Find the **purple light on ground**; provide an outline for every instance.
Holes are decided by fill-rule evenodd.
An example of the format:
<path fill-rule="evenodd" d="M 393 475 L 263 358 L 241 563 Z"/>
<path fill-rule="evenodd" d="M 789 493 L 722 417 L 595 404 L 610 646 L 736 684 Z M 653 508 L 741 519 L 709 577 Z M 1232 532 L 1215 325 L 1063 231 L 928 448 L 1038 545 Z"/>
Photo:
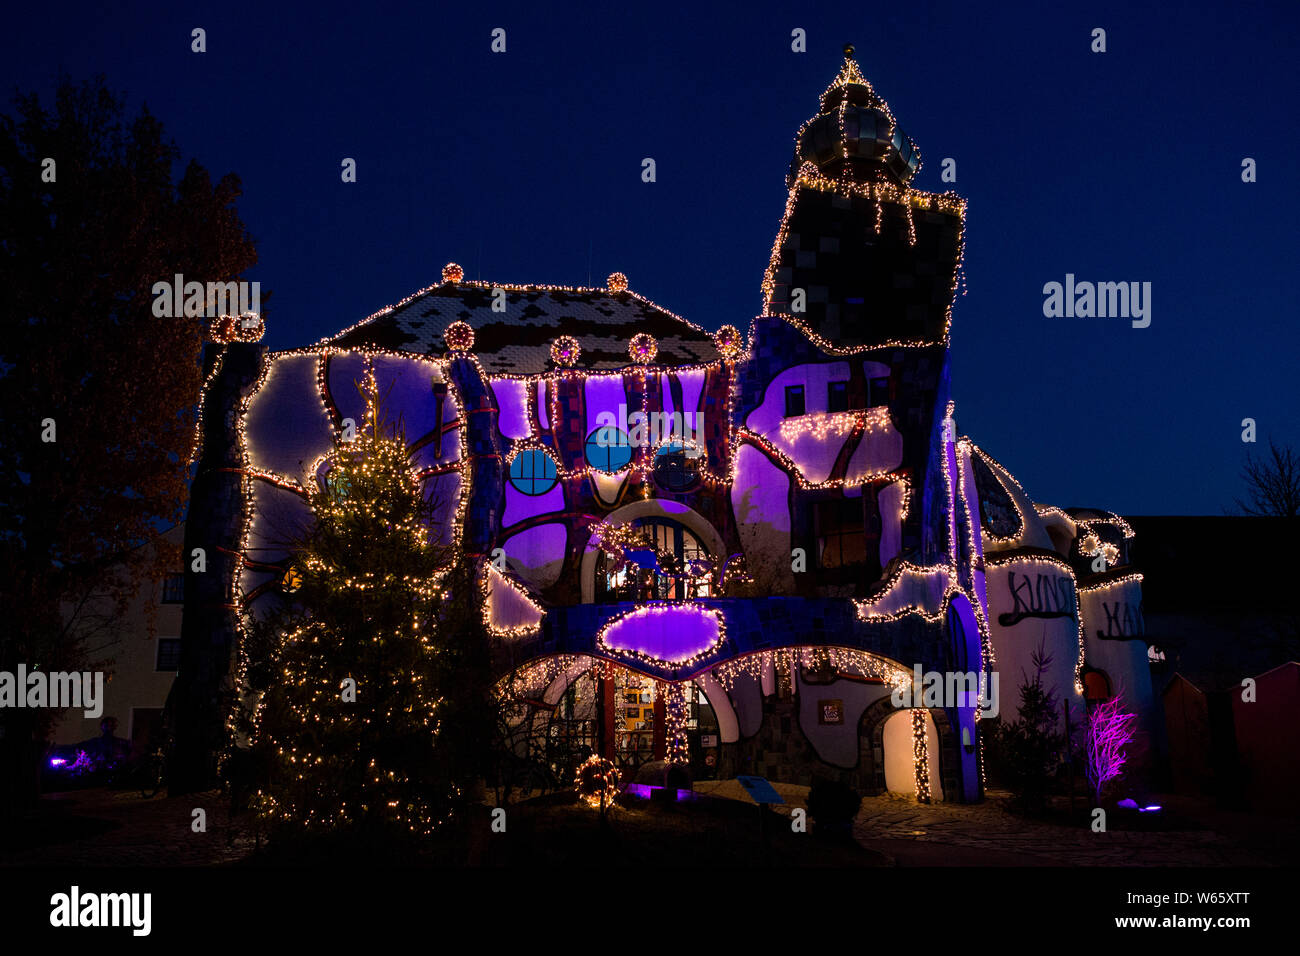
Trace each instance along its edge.
<path fill-rule="evenodd" d="M 63 765 L 67 762 L 65 758 L 55 757 L 50 759 L 50 767 L 58 767 Z"/>
<path fill-rule="evenodd" d="M 609 650 L 627 652 L 670 664 L 680 664 L 716 646 L 721 638 L 720 619 L 715 612 L 696 606 L 647 605 L 629 612 L 611 622 L 602 633 L 601 644 Z"/>
<path fill-rule="evenodd" d="M 664 790 L 662 786 L 649 785 L 632 783 L 624 786 L 624 792 L 642 799 L 652 799 L 655 792 Z M 675 789 L 674 794 L 674 802 L 688 802 L 698 799 L 697 794 L 692 790 Z"/>

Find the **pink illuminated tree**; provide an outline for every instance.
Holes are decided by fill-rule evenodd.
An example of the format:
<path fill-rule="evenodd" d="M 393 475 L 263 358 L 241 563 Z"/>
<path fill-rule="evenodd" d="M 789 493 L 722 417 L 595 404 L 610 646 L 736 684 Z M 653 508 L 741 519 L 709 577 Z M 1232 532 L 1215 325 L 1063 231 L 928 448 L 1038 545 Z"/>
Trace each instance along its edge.
<path fill-rule="evenodd" d="M 1099 804 L 1103 789 L 1108 782 L 1119 777 L 1127 760 L 1126 750 L 1135 738 L 1136 715 L 1121 710 L 1121 700 L 1118 695 L 1106 701 L 1099 703 L 1088 718 L 1086 728 L 1086 774 Z"/>

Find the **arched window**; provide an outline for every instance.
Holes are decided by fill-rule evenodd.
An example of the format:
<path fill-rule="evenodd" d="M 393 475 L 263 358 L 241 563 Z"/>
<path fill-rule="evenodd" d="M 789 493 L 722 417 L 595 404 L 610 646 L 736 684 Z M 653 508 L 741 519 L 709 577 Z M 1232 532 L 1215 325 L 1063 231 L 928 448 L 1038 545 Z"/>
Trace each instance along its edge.
<path fill-rule="evenodd" d="M 546 493 L 554 487 L 558 479 L 556 462 L 542 449 L 524 449 L 516 454 L 509 464 L 509 480 L 514 487 L 523 494 L 534 496 Z"/>
<path fill-rule="evenodd" d="M 662 488 L 671 492 L 684 492 L 695 486 L 699 480 L 699 469 L 703 455 L 697 448 L 679 441 L 667 442 L 656 451 L 653 472 L 656 483 Z"/>
<path fill-rule="evenodd" d="M 585 452 L 587 462 L 594 469 L 604 472 L 615 472 L 626 466 L 632 459 L 632 448 L 629 443 L 627 434 L 615 426 L 602 426 L 591 432 L 586 441 Z"/>
<path fill-rule="evenodd" d="M 710 596 L 711 575 L 702 575 L 700 580 L 693 580 L 685 573 L 692 565 L 709 559 L 709 553 L 695 535 L 683 525 L 665 518 L 651 517 L 630 522 L 632 526 L 643 530 L 656 557 L 637 551 L 627 563 L 602 551 L 598 554 L 595 572 L 596 603 L 656 600 L 686 600 Z M 668 562 L 672 567 L 663 568 L 660 561 Z"/>
<path fill-rule="evenodd" d="M 1083 675 L 1083 680 L 1086 702 L 1099 702 L 1109 700 L 1112 695 L 1111 685 L 1108 677 L 1103 671 L 1095 670 L 1088 670 Z"/>

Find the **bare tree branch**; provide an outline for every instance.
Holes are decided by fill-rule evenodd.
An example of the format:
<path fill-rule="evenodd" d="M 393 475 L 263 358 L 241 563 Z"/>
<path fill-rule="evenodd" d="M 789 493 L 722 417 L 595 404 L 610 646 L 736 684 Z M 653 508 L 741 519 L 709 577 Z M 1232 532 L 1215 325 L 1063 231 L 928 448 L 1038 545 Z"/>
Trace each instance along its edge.
<path fill-rule="evenodd" d="M 1300 458 L 1290 446 L 1278 447 L 1270 438 L 1269 455 L 1257 459 L 1249 453 L 1241 474 L 1246 486 L 1246 499 L 1235 498 L 1238 509 L 1245 515 L 1294 518 L 1300 515 Z"/>

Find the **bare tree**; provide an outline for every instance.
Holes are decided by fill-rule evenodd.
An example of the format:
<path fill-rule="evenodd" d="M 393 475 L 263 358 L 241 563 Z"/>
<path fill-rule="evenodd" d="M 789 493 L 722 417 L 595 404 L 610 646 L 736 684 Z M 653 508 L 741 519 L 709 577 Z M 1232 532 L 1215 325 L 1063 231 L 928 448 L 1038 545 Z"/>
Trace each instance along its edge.
<path fill-rule="evenodd" d="M 1242 477 L 1246 485 L 1246 499 L 1235 499 L 1238 509 L 1248 516 L 1268 516 L 1294 518 L 1300 515 L 1300 456 L 1289 446 L 1277 447 L 1270 438 L 1269 455 L 1257 458 L 1249 454 L 1242 470 Z"/>

